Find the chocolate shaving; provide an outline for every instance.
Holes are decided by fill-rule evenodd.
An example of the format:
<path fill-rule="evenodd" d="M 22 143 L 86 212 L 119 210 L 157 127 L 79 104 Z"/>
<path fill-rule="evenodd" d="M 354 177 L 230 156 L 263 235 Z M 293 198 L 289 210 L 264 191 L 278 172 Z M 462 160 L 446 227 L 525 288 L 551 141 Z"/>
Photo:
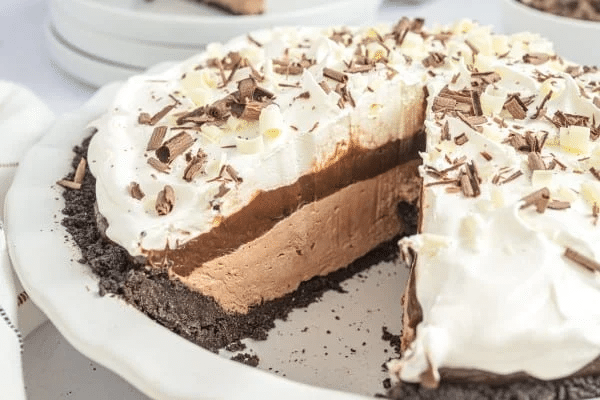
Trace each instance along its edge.
<path fill-rule="evenodd" d="M 353 73 L 365 73 L 370 71 L 374 69 L 375 66 L 371 64 L 367 65 L 363 65 L 353 66 L 349 68 L 347 68 L 346 72 Z"/>
<path fill-rule="evenodd" d="M 465 44 L 469 47 L 474 55 L 477 55 L 479 53 L 479 49 L 470 41 L 467 39 L 466 41 L 465 39 Z"/>
<path fill-rule="evenodd" d="M 319 85 L 327 95 L 328 94 L 331 92 L 331 89 L 325 80 L 324 80 L 320 82 Z"/>
<path fill-rule="evenodd" d="M 548 203 L 547 207 L 548 209 L 557 210 L 562 210 L 570 208 L 570 203 L 565 201 L 564 201 L 553 200 Z"/>
<path fill-rule="evenodd" d="M 475 191 L 471 184 L 469 177 L 465 174 L 461 176 L 460 181 L 460 187 L 465 197 L 475 197 Z"/>
<path fill-rule="evenodd" d="M 570 248 L 566 248 L 564 255 L 566 258 L 593 272 L 600 271 L 600 263 L 599 263 L 592 259 L 587 257 L 580 253 Z"/>
<path fill-rule="evenodd" d="M 170 169 L 168 165 L 162 162 L 155 158 L 152 157 L 147 160 L 148 164 L 158 171 L 164 173 L 168 173 Z"/>
<path fill-rule="evenodd" d="M 306 91 L 305 91 L 294 97 L 293 100 L 302 99 L 309 99 L 310 97 L 310 92 Z"/>
<path fill-rule="evenodd" d="M 160 121 L 163 118 L 174 108 L 175 108 L 176 104 L 172 104 L 166 106 L 150 118 L 149 125 L 154 125 Z"/>
<path fill-rule="evenodd" d="M 479 196 L 481 193 L 480 187 L 481 179 L 479 175 L 478 169 L 475 161 L 470 161 L 472 162 L 467 163 L 466 174 L 469 180 L 469 185 L 473 194 L 472 196 L 475 197 Z M 461 185 L 462 183 L 462 177 L 461 179 Z"/>
<path fill-rule="evenodd" d="M 507 128 L 508 126 L 504 120 L 498 117 L 494 117 L 493 120 L 499 127 L 503 128 Z"/>
<path fill-rule="evenodd" d="M 212 59 L 208 61 L 209 66 L 214 67 L 216 67 L 219 71 L 220 76 L 222 80 L 222 84 L 224 87 L 226 79 L 226 78 L 223 65 L 220 59 L 216 58 L 217 59 Z"/>
<path fill-rule="evenodd" d="M 261 47 L 263 47 L 263 44 L 254 39 L 250 34 L 247 34 L 247 37 L 248 41 L 260 48 Z"/>
<path fill-rule="evenodd" d="M 86 171 L 86 167 L 87 163 L 85 158 L 82 157 L 79 162 L 74 175 L 73 182 L 79 184 L 83 183 L 83 181 Z"/>
<path fill-rule="evenodd" d="M 251 69 L 251 75 L 256 79 L 261 82 L 265 80 L 264 76 L 259 73 L 254 66 L 248 59 L 244 59 L 244 63 Z"/>
<path fill-rule="evenodd" d="M 254 93 L 257 86 L 253 78 L 249 77 L 238 81 L 238 85 L 239 97 L 242 102 L 245 102 L 249 100 L 253 99 Z"/>
<path fill-rule="evenodd" d="M 498 184 L 502 185 L 508 183 L 518 178 L 523 175 L 523 172 L 519 170 L 520 171 L 517 171 L 503 181 Z"/>
<path fill-rule="evenodd" d="M 481 105 L 480 96 L 479 92 L 475 90 L 471 90 L 471 98 L 473 109 L 473 111 L 475 116 L 482 116 L 483 114 L 482 106 Z"/>
<path fill-rule="evenodd" d="M 536 151 L 541 152 L 544 146 L 549 135 L 549 133 L 547 132 L 545 132 L 541 140 L 538 141 L 538 145 L 537 149 L 535 149 Z"/>
<path fill-rule="evenodd" d="M 525 104 L 521 100 L 517 94 L 510 96 L 504 104 L 503 107 L 505 109 L 511 114 L 513 118 L 521 120 L 526 117 L 527 108 Z"/>
<path fill-rule="evenodd" d="M 179 115 L 176 121 L 177 124 L 180 125 L 187 123 L 189 118 L 190 119 L 196 117 L 205 116 L 206 110 L 205 106 L 201 106 L 189 112 Z M 206 122 L 210 119 L 206 119 L 206 120 L 201 122 Z M 209 118 L 213 118 L 208 116 L 207 116 Z"/>
<path fill-rule="evenodd" d="M 192 157 L 184 171 L 183 179 L 187 181 L 187 182 L 191 182 L 196 176 L 205 174 L 205 166 L 207 162 L 207 155 L 201 150 L 199 150 L 197 156 Z"/>
<path fill-rule="evenodd" d="M 491 154 L 485 151 L 481 152 L 480 151 L 480 155 L 487 161 L 491 161 L 493 158 Z"/>
<path fill-rule="evenodd" d="M 446 56 L 444 54 L 437 52 L 430 52 L 428 56 L 429 57 L 424 58 L 422 61 L 423 66 L 427 68 L 432 67 L 436 68 L 444 65 Z"/>
<path fill-rule="evenodd" d="M 168 140 L 160 147 L 156 149 L 155 153 L 158 159 L 163 163 L 170 163 L 178 156 L 186 151 L 194 143 L 194 139 L 186 132 L 182 132 Z"/>
<path fill-rule="evenodd" d="M 301 75 L 304 70 L 304 68 L 300 66 L 296 65 L 292 65 L 282 66 L 276 65 L 273 67 L 273 71 L 278 74 L 285 75 Z"/>
<path fill-rule="evenodd" d="M 553 159 L 553 160 L 563 171 L 567 169 L 566 165 L 558 160 L 552 153 Z"/>
<path fill-rule="evenodd" d="M 263 101 L 266 99 L 271 99 L 275 97 L 274 93 L 271 92 L 263 87 L 257 86 L 254 91 L 254 99 L 258 101 Z"/>
<path fill-rule="evenodd" d="M 559 127 L 580 126 L 587 126 L 589 121 L 589 117 L 582 115 L 575 114 L 565 113 L 559 110 L 555 112 L 554 116 L 552 117 L 551 122 L 555 124 L 555 126 Z"/>
<path fill-rule="evenodd" d="M 142 125 L 150 125 L 152 117 L 148 113 L 144 112 L 143 112 L 139 114 L 138 119 L 138 123 Z"/>
<path fill-rule="evenodd" d="M 461 121 L 465 123 L 468 127 L 472 129 L 472 130 L 479 131 L 474 125 L 472 122 L 473 121 L 480 123 L 482 123 L 481 117 L 470 117 L 466 116 L 460 112 L 455 113 Z M 484 118 L 483 122 L 486 122 L 485 117 L 482 118 Z M 477 118 L 474 121 L 473 118 Z"/>
<path fill-rule="evenodd" d="M 439 171 L 440 174 L 445 175 L 449 172 L 450 172 L 459 168 L 463 165 L 464 165 L 464 161 L 460 161 L 462 162 L 458 162 L 451 166 L 443 170 Z"/>
<path fill-rule="evenodd" d="M 285 83 L 286 82 L 281 82 L 277 84 L 279 85 L 277 86 L 283 87 L 296 88 L 300 88 L 300 84 L 298 82 L 293 84 Z"/>
<path fill-rule="evenodd" d="M 432 109 L 433 112 L 446 111 L 455 109 L 457 102 L 455 99 L 446 97 L 437 96 L 434 100 L 433 102 Z"/>
<path fill-rule="evenodd" d="M 175 194 L 173 188 L 169 185 L 165 185 L 164 189 L 159 192 L 156 199 L 155 208 L 159 216 L 166 215 L 171 212 L 175 203 Z"/>
<path fill-rule="evenodd" d="M 266 103 L 254 101 L 251 101 L 244 105 L 243 112 L 239 116 L 239 118 L 244 120 L 251 121 L 258 121 L 263 108 L 268 104 Z"/>
<path fill-rule="evenodd" d="M 528 157 L 528 164 L 531 171 L 540 170 L 546 170 L 546 166 L 544 162 L 541 157 L 540 153 L 536 152 L 529 152 Z"/>
<path fill-rule="evenodd" d="M 463 145 L 468 142 L 469 139 L 468 138 L 466 134 L 467 133 L 462 133 L 462 134 L 454 138 L 454 140 L 455 144 L 459 146 Z"/>
<path fill-rule="evenodd" d="M 216 120 L 224 120 L 228 116 L 230 111 L 231 105 L 235 100 L 230 94 L 224 98 L 214 102 L 208 107 L 207 112 L 210 116 Z"/>
<path fill-rule="evenodd" d="M 538 142 L 537 137 L 535 137 L 531 131 L 526 131 L 525 135 L 525 139 L 529 150 L 534 152 L 537 151 L 538 146 Z"/>
<path fill-rule="evenodd" d="M 584 73 L 583 69 L 581 66 L 577 65 L 578 66 L 570 66 L 565 69 L 565 72 L 569 74 L 574 78 L 576 78 L 580 76 Z"/>
<path fill-rule="evenodd" d="M 552 91 L 549 91 L 545 96 L 538 107 L 537 108 L 535 113 L 532 117 L 532 119 L 538 119 L 542 112 L 546 103 L 551 97 L 553 93 Z"/>
<path fill-rule="evenodd" d="M 326 67 L 323 70 L 323 75 L 326 77 L 341 83 L 346 83 L 348 79 L 348 77 L 345 73 Z"/>
<path fill-rule="evenodd" d="M 319 121 L 318 121 L 309 129 L 308 133 L 312 133 L 318 126 L 319 125 Z"/>
<path fill-rule="evenodd" d="M 461 119 L 465 122 L 475 130 L 480 132 L 480 130 L 477 126 L 477 125 L 481 125 L 486 123 L 488 118 L 482 115 L 478 116 L 465 116 L 463 115 Z"/>
<path fill-rule="evenodd" d="M 543 53 L 528 53 L 523 56 L 523 62 L 535 65 L 539 65 L 543 64 L 548 61 L 551 57 L 547 54 Z"/>
<path fill-rule="evenodd" d="M 218 193 L 213 197 L 216 199 L 221 198 L 227 194 L 231 189 L 230 190 L 227 186 L 226 188 L 225 182 L 221 183 L 218 189 Z"/>
<path fill-rule="evenodd" d="M 511 131 L 509 136 L 506 140 L 505 142 L 507 142 L 518 151 L 531 151 L 529 144 L 524 136 L 516 132 Z"/>
<path fill-rule="evenodd" d="M 128 191 L 132 198 L 139 200 L 143 199 L 145 195 L 140 186 L 139 183 L 135 182 L 131 182 L 129 186 L 128 187 Z"/>
<path fill-rule="evenodd" d="M 441 140 L 451 140 L 451 138 L 449 126 L 449 122 L 447 121 L 446 121 L 443 126 L 441 132 Z"/>
<path fill-rule="evenodd" d="M 438 179 L 442 179 L 444 178 L 444 174 L 441 173 L 434 168 L 430 166 L 425 166 L 425 170 L 426 174 Z"/>
<path fill-rule="evenodd" d="M 71 181 L 63 179 L 56 182 L 59 185 L 65 188 L 78 190 L 81 189 L 81 183 L 78 183 Z"/>
<path fill-rule="evenodd" d="M 450 186 L 445 188 L 445 191 L 448 193 L 454 194 L 455 193 L 461 192 L 463 190 L 459 187 L 455 186 Z"/>
<path fill-rule="evenodd" d="M 598 180 L 600 180 L 600 171 L 593 167 L 591 167 L 590 170 L 591 174 Z"/>
<path fill-rule="evenodd" d="M 243 182 L 243 180 L 232 166 L 228 164 L 229 165 L 224 166 L 225 170 L 235 183 L 238 184 Z"/>
<path fill-rule="evenodd" d="M 497 72 L 493 71 L 488 71 L 486 72 L 473 72 L 471 75 L 471 86 L 477 88 L 479 93 L 483 92 L 488 85 L 493 84 L 501 80 L 501 76 Z M 456 81 L 452 82 L 455 83 Z"/>
<path fill-rule="evenodd" d="M 441 185 L 450 184 L 454 184 L 458 183 L 458 180 L 454 179 L 442 179 L 442 180 L 431 182 L 426 183 L 424 186 L 428 187 L 430 186 Z"/>
<path fill-rule="evenodd" d="M 544 188 L 538 190 L 526 196 L 521 199 L 519 199 L 525 203 L 519 208 L 523 209 L 528 207 L 534 204 L 538 213 L 543 213 L 548 205 L 550 198 L 550 192 L 548 188 L 544 187 Z"/>
<path fill-rule="evenodd" d="M 394 37 L 396 41 L 396 46 L 401 46 L 405 38 L 411 27 L 411 23 L 409 19 L 405 17 L 401 17 L 403 18 L 394 26 L 393 31 Z"/>
<path fill-rule="evenodd" d="M 155 127 L 153 131 L 150 139 L 147 145 L 146 150 L 147 151 L 152 151 L 158 149 L 162 144 L 162 143 L 167 131 L 167 127 L 165 126 L 157 126 L 159 127 Z"/>

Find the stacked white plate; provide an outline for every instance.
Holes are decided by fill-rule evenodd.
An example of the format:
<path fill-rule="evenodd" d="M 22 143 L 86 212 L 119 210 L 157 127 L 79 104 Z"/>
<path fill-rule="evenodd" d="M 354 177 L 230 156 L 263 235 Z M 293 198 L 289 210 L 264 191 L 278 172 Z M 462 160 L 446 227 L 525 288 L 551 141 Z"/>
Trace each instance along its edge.
<path fill-rule="evenodd" d="M 225 41 L 235 36 L 259 29 L 285 25 L 358 25 L 372 22 L 382 0 L 334 0 L 326 2 L 319 0 L 267 0 L 267 12 L 257 16 L 235 16 L 194 0 L 50 0 L 50 17 L 46 27 L 46 36 L 50 53 L 55 62 L 74 77 L 94 86 L 101 86 L 111 81 L 124 79 L 160 62 L 182 60 L 202 50 L 206 44 L 217 41 Z"/>

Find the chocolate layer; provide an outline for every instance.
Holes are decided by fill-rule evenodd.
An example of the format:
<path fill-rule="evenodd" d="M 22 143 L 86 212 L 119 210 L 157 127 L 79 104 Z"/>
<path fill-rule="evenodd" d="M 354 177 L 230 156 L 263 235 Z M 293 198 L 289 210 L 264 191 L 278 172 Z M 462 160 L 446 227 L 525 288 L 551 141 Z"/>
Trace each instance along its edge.
<path fill-rule="evenodd" d="M 210 231 L 191 240 L 173 251 L 152 251 L 148 257 L 157 262 L 168 259 L 174 273 L 183 277 L 189 276 L 195 269 L 201 267 L 203 263 L 230 253 L 245 244 L 261 236 L 271 229 L 279 221 L 287 217 L 304 205 L 320 200 L 354 183 L 370 179 L 410 160 L 418 160 L 418 152 L 424 148 L 424 134 L 421 133 L 412 138 L 393 141 L 373 150 L 366 149 L 350 144 L 347 149 L 340 148 L 341 156 L 337 157 L 337 161 L 314 173 L 303 176 L 293 184 L 266 192 L 261 192 L 244 208 L 230 216 Z"/>

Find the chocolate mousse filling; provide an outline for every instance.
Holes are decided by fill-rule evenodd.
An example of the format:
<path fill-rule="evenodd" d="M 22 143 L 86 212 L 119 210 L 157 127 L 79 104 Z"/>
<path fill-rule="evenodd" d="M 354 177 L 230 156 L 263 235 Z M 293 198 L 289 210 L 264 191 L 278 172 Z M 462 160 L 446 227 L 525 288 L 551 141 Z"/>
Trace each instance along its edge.
<path fill-rule="evenodd" d="M 188 276 L 196 269 L 202 267 L 203 263 L 231 252 L 268 232 L 276 223 L 292 214 L 303 206 L 322 199 L 352 184 L 373 178 L 409 161 L 418 159 L 418 152 L 424 149 L 424 134 L 420 132 L 411 137 L 395 140 L 375 149 L 367 149 L 351 144 L 345 149 L 339 148 L 337 153 L 342 154 L 333 157 L 336 161 L 316 172 L 303 176 L 293 184 L 272 190 L 259 192 L 248 205 L 225 219 L 209 232 L 202 234 L 173 250 L 149 251 L 150 264 L 161 264 L 166 258 L 174 273 L 182 277 Z"/>

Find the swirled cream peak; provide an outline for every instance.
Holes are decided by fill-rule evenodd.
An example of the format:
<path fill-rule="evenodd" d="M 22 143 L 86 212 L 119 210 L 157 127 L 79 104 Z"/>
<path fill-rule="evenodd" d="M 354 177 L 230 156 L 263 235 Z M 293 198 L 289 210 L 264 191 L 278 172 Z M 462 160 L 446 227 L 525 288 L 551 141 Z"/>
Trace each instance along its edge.
<path fill-rule="evenodd" d="M 443 45 L 432 40 L 416 49 L 410 43 L 421 38 L 422 27 L 419 22 L 404 20 L 399 25 L 356 29 L 283 28 L 256 32 L 224 44 L 210 44 L 205 52 L 159 74 L 135 76 L 123 85 L 107 115 L 95 123 L 98 130 L 91 143 L 89 157 L 92 171 L 97 180 L 98 211 L 108 220 L 107 235 L 134 255 L 144 254 L 148 250 L 172 249 L 211 229 L 248 204 L 258 193 L 294 183 L 302 176 L 327 167 L 352 146 L 371 150 L 415 132 L 399 132 L 402 117 L 396 111 L 422 97 L 421 74 L 403 73 L 420 67 L 418 60 Z M 164 195 L 166 187 L 175 196 L 165 209 Z M 404 55 L 403 40 L 410 55 Z"/>
<path fill-rule="evenodd" d="M 416 327 L 416 336 L 400 360 L 391 363 L 392 375 L 399 379 L 434 386 L 439 382 L 441 368 L 480 370 L 498 374 L 526 373 L 537 378 L 552 379 L 572 375 L 600 355 L 600 311 L 596 305 L 600 300 L 599 250 L 600 162 L 600 103 L 596 94 L 600 85 L 600 74 L 595 69 L 572 65 L 553 54 L 551 44 L 527 33 L 510 37 L 478 36 L 479 43 L 464 41 L 471 50 L 455 60 L 456 74 L 451 81 L 433 78 L 428 84 L 430 94 L 426 126 L 427 150 L 423 155 L 421 174 L 424 180 L 421 233 L 402 240 L 401 245 L 415 250 L 417 255 L 414 273 L 417 298 L 423 313 L 422 321 Z M 458 27 L 467 38 L 480 27 Z M 461 43 L 454 53 L 467 51 Z"/>

